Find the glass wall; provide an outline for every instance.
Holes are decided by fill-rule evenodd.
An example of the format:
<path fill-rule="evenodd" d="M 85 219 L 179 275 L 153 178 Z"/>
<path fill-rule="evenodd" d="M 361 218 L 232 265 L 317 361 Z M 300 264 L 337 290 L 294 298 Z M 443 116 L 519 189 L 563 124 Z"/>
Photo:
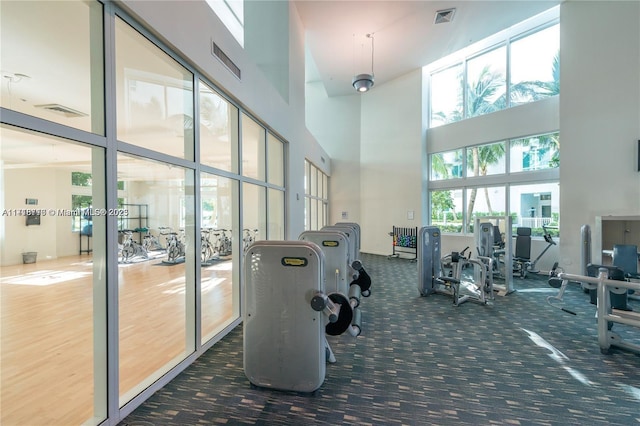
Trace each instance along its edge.
<path fill-rule="evenodd" d="M 244 250 L 255 241 L 259 240 L 263 240 L 267 238 L 266 227 L 267 220 L 266 193 L 266 187 L 245 182 L 242 187 L 243 191 L 242 200 L 243 214 L 242 212 L 243 226 L 243 232 L 242 236 L 243 246 Z"/>
<path fill-rule="evenodd" d="M 266 159 L 266 130 L 246 114 L 242 113 L 241 116 L 242 142 L 242 175 L 248 177 L 262 181 L 266 180 L 265 172 L 266 168 L 265 157 Z"/>
<path fill-rule="evenodd" d="M 242 111 L 205 77 L 111 2 L 77 0 L 64 2 L 8 2 L 2 5 L 2 87 L 0 125 L 0 206 L 4 214 L 0 222 L 0 287 L 1 307 L 0 424 L 95 424 L 118 421 L 119 411 L 139 404 L 168 381 L 168 372 L 183 368 L 190 358 L 202 353 L 241 320 L 240 285 L 244 221 L 253 239 L 285 237 L 285 142 L 267 132 L 266 126 Z"/>
<path fill-rule="evenodd" d="M 118 180 L 125 183 L 121 196 L 125 200 L 118 218 L 119 248 L 118 286 L 119 292 L 119 341 L 120 403 L 124 404 L 195 350 L 194 297 L 195 252 L 200 253 L 199 240 L 194 238 L 194 198 L 193 171 L 169 164 L 165 164 L 124 154 L 118 154 Z M 139 249 L 143 244 L 144 235 L 158 235 L 165 250 L 156 251 Z M 127 249 L 132 244 L 135 252 L 127 257 Z"/>
<path fill-rule="evenodd" d="M 1 344 L 0 385 L 2 404 L 0 423 L 4 425 L 50 424 L 53 418 L 57 424 L 95 424 L 106 418 L 106 365 L 104 355 L 106 348 L 106 301 L 105 190 L 104 149 L 76 143 L 65 139 L 41 134 L 2 124 L 0 128 L 0 161 L 2 168 L 0 175 L 0 203 L 3 212 L 0 224 L 0 254 Z M 73 175 L 79 173 L 90 178 L 86 180 L 84 208 L 73 208 Z M 84 234 L 73 228 L 75 222 L 81 223 Z"/>
<path fill-rule="evenodd" d="M 120 19 L 116 19 L 116 70 L 118 139 L 142 147 L 193 161 L 194 126 L 193 121 L 193 75 L 169 56 L 127 24 Z"/>
<path fill-rule="evenodd" d="M 200 80 L 200 127 L 200 155 L 201 163 L 221 170 L 238 173 L 238 109 L 205 83 Z"/>
<path fill-rule="evenodd" d="M 201 286 L 202 322 L 201 344 L 204 344 L 240 315 L 239 308 L 239 287 L 232 284 L 238 281 L 240 259 L 236 235 L 234 231 L 239 228 L 239 213 L 238 181 L 231 179 L 210 174 L 202 173 L 200 181 L 201 207 Z"/>
<path fill-rule="evenodd" d="M 285 197 L 284 188 L 285 182 L 284 178 L 285 174 L 284 165 L 284 143 L 272 134 L 267 132 L 267 182 L 273 186 L 269 188 L 267 193 L 268 215 L 267 238 L 270 240 L 285 240 Z"/>
<path fill-rule="evenodd" d="M 104 70 L 102 5 L 96 1 L 68 1 L 46 2 L 24 1 L 3 1 L 0 27 L 2 75 L 0 105 L 5 108 L 96 134 L 104 135 Z M 59 20 L 51 19 L 52 15 L 64 17 L 64 26 L 74 31 L 63 31 Z M 28 54 L 29 50 L 39 55 Z"/>
<path fill-rule="evenodd" d="M 305 230 L 318 230 L 327 225 L 328 225 L 328 176 L 313 164 L 305 159 Z"/>

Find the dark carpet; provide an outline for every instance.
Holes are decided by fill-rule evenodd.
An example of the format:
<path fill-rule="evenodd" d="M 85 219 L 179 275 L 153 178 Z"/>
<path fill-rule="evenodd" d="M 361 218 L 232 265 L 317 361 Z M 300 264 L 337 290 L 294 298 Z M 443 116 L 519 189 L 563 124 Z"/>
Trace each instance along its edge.
<path fill-rule="evenodd" d="M 237 327 L 163 389 L 159 391 L 121 422 L 121 426 L 242 424 L 269 425 L 352 424 L 357 425 L 640 425 L 640 355 L 615 348 L 607 355 L 601 354 L 597 341 L 595 307 L 577 284 L 570 284 L 561 305 L 577 314 L 571 315 L 547 303 L 547 297 L 558 293 L 547 284 L 546 277 L 529 274 L 526 279 L 515 279 L 516 292 L 496 299 L 490 307 L 469 302 L 457 307 L 444 295 L 418 296 L 416 263 L 363 253 L 361 259 L 372 280 L 372 295 L 362 302 L 363 334 L 356 338 L 345 335 L 328 338 L 338 362 L 328 366 L 324 385 L 312 395 L 252 387 L 243 372 L 242 326 Z M 640 329 L 616 324 L 614 330 L 635 343 L 640 343 Z M 640 311 L 640 301 L 630 301 L 633 311 Z"/>

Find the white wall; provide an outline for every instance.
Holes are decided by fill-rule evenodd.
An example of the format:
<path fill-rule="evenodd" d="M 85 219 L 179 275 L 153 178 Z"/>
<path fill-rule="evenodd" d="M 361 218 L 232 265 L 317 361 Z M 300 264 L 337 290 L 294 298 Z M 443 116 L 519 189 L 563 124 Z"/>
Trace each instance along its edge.
<path fill-rule="evenodd" d="M 422 98 L 422 70 L 416 70 L 378 87 L 362 96 L 361 147 L 361 224 L 362 232 L 361 251 L 376 254 L 390 254 L 392 250 L 392 240 L 389 234 L 393 226 L 406 227 L 420 227 L 423 208 L 422 197 L 422 182 L 423 178 L 422 159 L 424 152 L 422 140 L 423 131 L 422 126 L 423 117 Z"/>
<path fill-rule="evenodd" d="M 561 5 L 561 89 L 560 112 L 561 144 L 561 218 L 562 222 L 561 265 L 571 272 L 580 272 L 580 227 L 584 224 L 590 225 L 592 230 L 593 247 L 601 247 L 601 236 L 594 232 L 596 216 L 640 215 L 640 174 L 637 170 L 637 142 L 640 137 L 640 2 L 613 1 L 609 2 L 578 2 L 568 1 Z"/>
<path fill-rule="evenodd" d="M 4 266 L 22 263 L 22 252 L 37 252 L 37 260 L 52 259 L 64 256 L 75 255 L 79 254 L 79 234 L 72 232 L 72 218 L 68 216 L 42 215 L 40 219 L 40 225 L 26 226 L 26 217 L 21 215 L 16 216 L 10 213 L 4 218 L 4 241 L 12 241 L 16 244 L 5 244 L 1 254 L 0 264 Z M 43 209 L 47 211 L 51 209 L 71 209 L 71 171 L 51 168 L 39 168 L 37 169 L 4 169 L 4 176 L 4 204 L 12 209 Z M 25 198 L 33 198 L 38 200 L 38 205 L 30 206 L 25 204 Z M 83 248 L 86 248 L 86 239 L 83 243 Z"/>
<path fill-rule="evenodd" d="M 361 219 L 360 210 L 360 147 L 361 143 L 360 130 L 361 100 L 360 95 L 355 94 L 351 96 L 328 97 L 320 81 L 307 84 L 306 88 L 307 114 L 306 119 L 309 130 L 323 145 L 331 158 L 331 165 L 329 187 L 330 202 L 329 207 L 329 223 L 333 224 L 339 221 L 347 221 L 359 223 Z M 347 212 L 347 217 L 343 220 L 341 212 Z M 317 168 L 322 166 L 316 163 Z"/>
<path fill-rule="evenodd" d="M 122 3 L 134 17 L 150 28 L 164 41 L 171 46 L 243 107 L 284 138 L 288 143 L 286 167 L 293 178 L 287 183 L 288 225 L 287 237 L 296 239 L 304 229 L 304 182 L 300 177 L 304 172 L 304 159 L 308 158 L 319 166 L 330 167 L 330 157 L 305 128 L 304 75 L 304 30 L 294 5 L 289 3 L 289 58 L 288 99 L 283 99 L 282 93 L 287 93 L 281 86 L 285 82 L 279 82 L 280 90 L 276 89 L 248 54 L 240 46 L 205 2 L 185 1 L 145 1 L 127 0 Z M 242 80 L 237 79 L 211 52 L 212 39 L 242 71 Z M 321 157 L 326 159 L 322 164 Z"/>
<path fill-rule="evenodd" d="M 393 226 L 420 227 L 422 211 L 421 193 L 422 170 L 421 166 L 422 150 L 422 114 L 421 71 L 416 70 L 389 83 L 377 86 L 368 93 L 328 98 L 320 82 L 307 83 L 307 124 L 311 132 L 323 145 L 331 156 L 330 199 L 330 223 L 347 220 L 361 225 L 361 252 L 385 255 L 392 253 L 392 238 L 388 235 Z M 413 219 L 408 219 L 408 212 L 413 212 Z M 346 220 L 342 215 L 343 211 L 348 214 Z"/>

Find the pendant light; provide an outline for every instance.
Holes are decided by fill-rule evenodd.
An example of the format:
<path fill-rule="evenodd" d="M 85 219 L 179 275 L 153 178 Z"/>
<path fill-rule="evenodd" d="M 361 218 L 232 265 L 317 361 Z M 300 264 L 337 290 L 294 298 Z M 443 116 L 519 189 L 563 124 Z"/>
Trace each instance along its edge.
<path fill-rule="evenodd" d="M 374 74 L 373 70 L 374 60 L 374 38 L 373 33 L 365 35 L 371 39 L 371 73 L 365 73 L 359 74 L 354 76 L 352 82 L 354 89 L 359 92 L 362 93 L 366 92 L 372 88 L 374 84 Z"/>

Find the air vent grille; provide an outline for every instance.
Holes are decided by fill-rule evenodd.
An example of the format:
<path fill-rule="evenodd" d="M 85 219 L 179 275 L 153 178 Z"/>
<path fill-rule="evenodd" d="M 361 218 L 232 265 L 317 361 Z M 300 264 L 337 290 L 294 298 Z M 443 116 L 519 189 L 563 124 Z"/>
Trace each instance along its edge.
<path fill-rule="evenodd" d="M 41 105 L 35 105 L 35 107 L 43 109 L 72 118 L 73 117 L 84 117 L 88 115 L 84 113 L 62 105 L 58 104 L 43 104 Z"/>
<path fill-rule="evenodd" d="M 212 44 L 212 51 L 213 55 L 219 59 L 238 79 L 241 79 L 241 71 L 239 67 L 235 65 L 231 59 L 225 54 L 214 41 Z"/>
<path fill-rule="evenodd" d="M 453 19 L 455 12 L 456 8 L 449 8 L 451 9 L 446 9 L 437 11 L 435 17 L 434 23 L 437 24 L 451 22 Z"/>

